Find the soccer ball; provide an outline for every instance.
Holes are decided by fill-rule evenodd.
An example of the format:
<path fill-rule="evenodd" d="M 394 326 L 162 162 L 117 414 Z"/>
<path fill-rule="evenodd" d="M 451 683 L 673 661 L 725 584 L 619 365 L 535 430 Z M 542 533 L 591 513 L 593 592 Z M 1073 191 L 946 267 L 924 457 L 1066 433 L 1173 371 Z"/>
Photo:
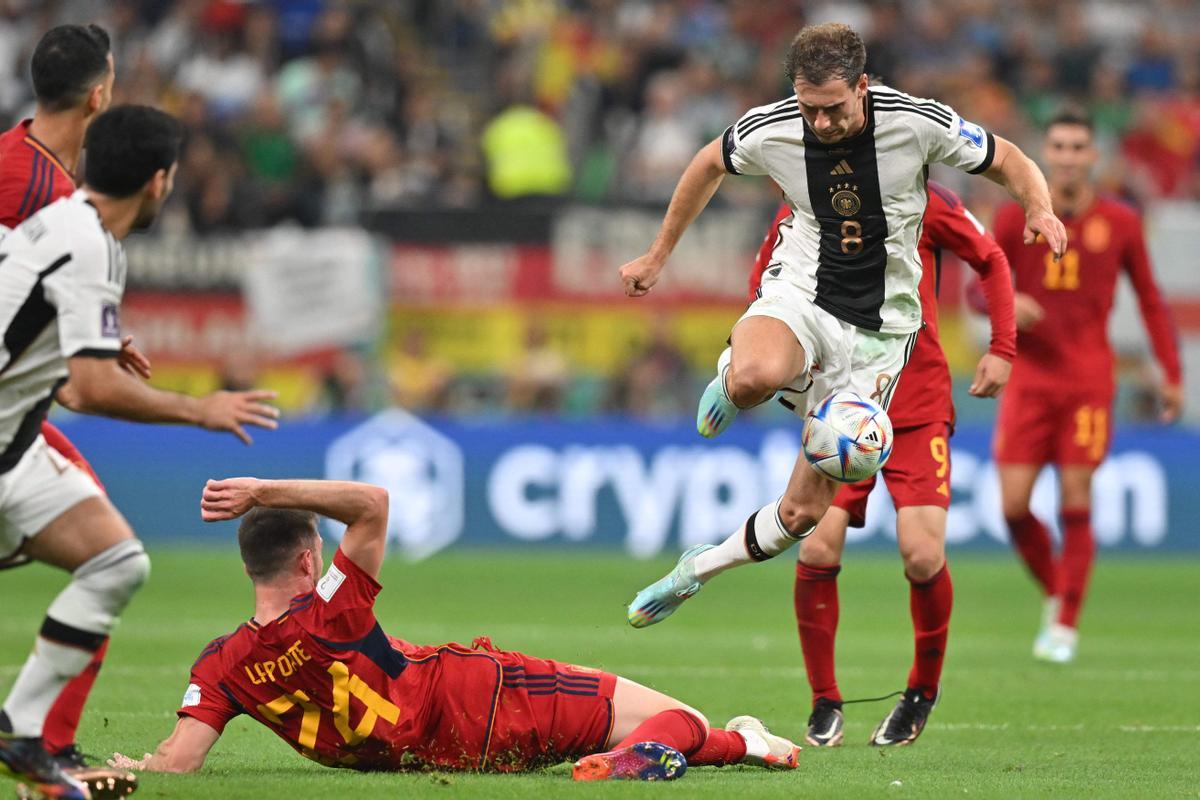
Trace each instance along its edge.
<path fill-rule="evenodd" d="M 814 468 L 828 477 L 844 483 L 853 483 L 871 477 L 884 465 L 892 452 L 893 430 L 887 414 L 878 404 L 851 391 L 840 391 L 831 395 L 818 404 L 806 417 L 802 441 L 805 457 Z"/>

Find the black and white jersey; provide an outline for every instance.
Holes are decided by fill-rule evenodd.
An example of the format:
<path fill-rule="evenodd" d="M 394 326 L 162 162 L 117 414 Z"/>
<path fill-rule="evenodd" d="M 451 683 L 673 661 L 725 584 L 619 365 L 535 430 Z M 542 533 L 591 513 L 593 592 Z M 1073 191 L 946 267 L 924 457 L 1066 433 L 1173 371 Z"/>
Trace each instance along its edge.
<path fill-rule="evenodd" d="M 866 127 L 857 136 L 831 144 L 822 144 L 802 118 L 796 97 L 750 110 L 723 134 L 723 154 L 726 169 L 733 174 L 769 175 L 782 189 L 794 213 L 783 225 L 765 275 L 795 282 L 821 309 L 857 327 L 889 333 L 910 333 L 922 324 L 918 289 L 922 268 L 917 248 L 926 201 L 926 164 L 944 163 L 972 173 L 984 172 L 992 162 L 995 146 L 993 136 L 937 101 L 914 98 L 890 87 L 870 87 L 866 99 Z"/>
<path fill-rule="evenodd" d="M 67 359 L 76 356 L 118 357 L 120 350 L 119 308 L 125 285 L 126 263 L 122 245 L 103 227 L 97 209 L 88 201 L 86 193 L 81 190 L 40 210 L 0 240 L 0 329 L 4 330 L 0 351 L 0 474 L 12 468 L 37 436 L 56 389 L 68 376 Z"/>

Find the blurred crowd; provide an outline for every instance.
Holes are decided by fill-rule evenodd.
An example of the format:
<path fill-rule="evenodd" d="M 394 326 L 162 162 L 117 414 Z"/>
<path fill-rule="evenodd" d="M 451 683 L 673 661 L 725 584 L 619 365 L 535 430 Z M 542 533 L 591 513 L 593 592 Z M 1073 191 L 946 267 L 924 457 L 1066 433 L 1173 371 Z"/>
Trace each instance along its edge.
<path fill-rule="evenodd" d="M 1101 178 L 1108 189 L 1140 203 L 1162 198 L 1200 199 L 1200 4 L 1193 0 L 697 0 L 387 0 L 0 0 L 0 122 L 10 124 L 32 112 L 28 59 L 40 32 L 59 22 L 98 22 L 111 33 L 117 66 L 116 101 L 152 103 L 180 115 L 189 130 L 176 191 L 160 226 L 169 232 L 223 233 L 293 222 L 306 226 L 364 222 L 376 211 L 450 209 L 569 199 L 662 206 L 693 153 L 751 107 L 788 94 L 781 63 L 790 39 L 803 24 L 839 20 L 853 25 L 867 39 L 870 73 L 914 95 L 940 98 L 968 118 L 1037 152 L 1038 129 L 1063 100 L 1080 101 L 1091 109 L 1104 155 Z M 321 378 L 321 407 L 352 409 L 391 401 L 422 410 L 623 410 L 646 414 L 689 413 L 698 381 L 667 334 L 655 333 L 613 376 L 580 376 L 533 324 L 520 362 L 483 377 L 459 374 L 431 354 L 420 332 L 404 333 L 386 346 L 383 361 L 345 352 Z M 771 206 L 778 198 L 764 180 L 729 181 L 715 202 Z M 986 182 L 943 176 L 983 213 L 999 191 Z"/>
<path fill-rule="evenodd" d="M 29 111 L 28 56 L 40 30 L 61 21 L 98 21 L 112 33 L 118 68 L 117 100 L 156 103 L 184 117 L 190 132 L 174 223 L 200 232 L 256 227 L 290 219 L 306 225 L 355 221 L 373 209 L 459 207 L 535 196 L 662 203 L 693 153 L 750 107 L 785 95 L 781 61 L 789 40 L 803 23 L 842 20 L 854 25 L 868 40 L 870 72 L 915 95 L 941 98 L 974 122 L 1031 145 L 1040 125 L 1064 98 L 1082 100 L 1095 114 L 1106 155 L 1104 181 L 1135 199 L 1200 196 L 1200 6 L 1192 0 L 1062 0 L 906 0 L 815 2 L 796 0 L 137 0 L 0 0 L 0 116 L 11 122 Z M 721 202 L 758 202 L 768 193 L 759 182 L 738 182 Z"/>

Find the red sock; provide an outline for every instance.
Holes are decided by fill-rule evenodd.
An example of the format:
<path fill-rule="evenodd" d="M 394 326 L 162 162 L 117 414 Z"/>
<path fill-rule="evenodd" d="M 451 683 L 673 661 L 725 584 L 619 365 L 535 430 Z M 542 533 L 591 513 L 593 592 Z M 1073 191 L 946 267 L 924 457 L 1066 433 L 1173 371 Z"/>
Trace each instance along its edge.
<path fill-rule="evenodd" d="M 681 752 L 685 757 L 689 757 L 701 748 L 708 735 L 707 726 L 694 715 L 681 709 L 673 709 L 659 713 L 642 722 L 626 737 L 616 745 L 614 749 L 624 748 L 642 742 L 655 742 L 669 746 Z"/>
<path fill-rule="evenodd" d="M 794 593 L 794 604 L 803 656 L 814 702 L 822 697 L 838 701 L 842 699 L 837 685 L 834 661 L 834 646 L 839 614 L 837 582 L 840 566 L 826 567 L 811 567 L 798 561 Z"/>
<path fill-rule="evenodd" d="M 689 766 L 724 766 L 728 764 L 741 762 L 746 757 L 746 742 L 739 734 L 721 729 L 710 729 L 707 738 L 704 743 L 695 753 L 686 756 Z"/>
<path fill-rule="evenodd" d="M 1013 543 L 1023 561 L 1047 597 L 1055 595 L 1057 588 L 1057 579 L 1051 539 L 1048 530 L 1032 513 L 1028 512 L 1021 518 L 1006 519 Z"/>
<path fill-rule="evenodd" d="M 1057 593 L 1061 600 L 1058 623 L 1072 628 L 1077 627 L 1078 618 L 1087 588 L 1096 547 L 1090 523 L 1090 510 L 1086 508 L 1062 510 L 1063 530 L 1063 545 Z"/>
<path fill-rule="evenodd" d="M 662 712 L 646 720 L 613 748 L 617 749 L 648 741 L 655 742 L 672 747 L 681 752 L 691 766 L 720 766 L 741 761 L 746 755 L 745 741 L 739 734 L 719 729 L 710 729 L 696 716 L 680 708 Z"/>
<path fill-rule="evenodd" d="M 46 749 L 52 754 L 76 743 L 76 734 L 87 699 L 94 684 L 106 654 L 109 639 L 106 639 L 94 653 L 92 659 L 82 672 L 70 680 L 64 687 L 48 713 L 44 725 L 43 739 Z"/>
<path fill-rule="evenodd" d="M 929 582 L 915 583 L 910 577 L 910 611 L 913 623 L 915 644 L 914 662 L 908 680 L 908 687 L 920 689 L 925 696 L 931 699 L 936 695 L 944 659 L 953 600 L 953 587 L 947 563 Z"/>

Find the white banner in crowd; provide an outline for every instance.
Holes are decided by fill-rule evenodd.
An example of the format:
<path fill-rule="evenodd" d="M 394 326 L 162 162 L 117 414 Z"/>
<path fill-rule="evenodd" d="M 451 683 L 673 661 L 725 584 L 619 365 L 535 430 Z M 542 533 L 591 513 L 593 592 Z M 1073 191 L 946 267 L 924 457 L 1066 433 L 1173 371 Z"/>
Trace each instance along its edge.
<path fill-rule="evenodd" d="M 371 235 L 359 229 L 324 229 L 311 231 L 292 227 L 281 227 L 267 231 L 250 247 L 244 285 L 251 327 L 257 341 L 282 355 L 323 347 L 349 345 L 374 338 L 384 308 L 379 278 L 379 247 Z"/>

